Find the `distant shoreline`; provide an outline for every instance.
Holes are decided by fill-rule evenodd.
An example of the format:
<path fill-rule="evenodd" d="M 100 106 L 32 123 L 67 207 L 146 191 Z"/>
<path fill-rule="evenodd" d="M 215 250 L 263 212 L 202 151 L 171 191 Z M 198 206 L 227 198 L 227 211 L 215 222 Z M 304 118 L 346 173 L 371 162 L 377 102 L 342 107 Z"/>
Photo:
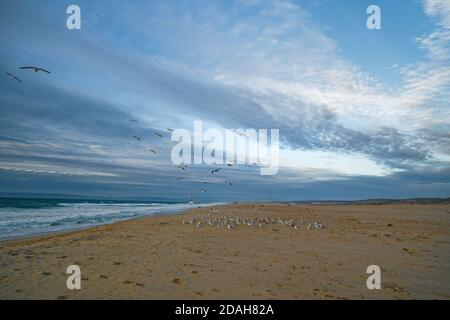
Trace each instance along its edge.
<path fill-rule="evenodd" d="M 244 200 L 246 199 L 240 200 L 227 199 L 224 203 L 238 203 L 242 204 L 251 203 L 287 203 L 310 204 L 318 203 L 323 204 L 360 204 L 397 203 L 450 203 L 450 196 L 448 197 L 427 197 L 405 198 L 368 198 L 356 200 L 317 199 L 299 200 Z M 0 199 L 34 199 L 57 200 L 86 201 L 114 201 L 127 202 L 125 201 L 137 202 L 141 201 L 146 202 L 177 203 L 187 202 L 182 199 L 174 199 L 158 197 L 152 198 L 139 197 L 135 198 L 131 197 L 117 198 L 64 194 L 34 193 L 16 193 L 0 192 Z M 218 202 L 218 200 L 212 199 L 208 199 L 208 201 L 203 202 L 199 202 L 199 204 L 209 202 Z"/>

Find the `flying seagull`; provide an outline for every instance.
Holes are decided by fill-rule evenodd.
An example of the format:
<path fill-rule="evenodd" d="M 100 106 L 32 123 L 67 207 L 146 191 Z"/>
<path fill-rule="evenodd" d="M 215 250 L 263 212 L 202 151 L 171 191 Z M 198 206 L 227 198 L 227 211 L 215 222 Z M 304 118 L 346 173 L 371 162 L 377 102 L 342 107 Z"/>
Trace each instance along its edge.
<path fill-rule="evenodd" d="M 34 66 L 23 66 L 25 67 L 20 67 L 20 69 L 31 69 L 36 72 L 41 71 L 48 73 L 49 73 L 51 72 L 43 68 Z"/>
<path fill-rule="evenodd" d="M 237 130 L 236 133 L 240 136 L 242 136 L 249 137 L 246 133 L 241 130 Z"/>
<path fill-rule="evenodd" d="M 143 140 L 139 137 L 135 135 L 133 137 L 139 141 L 141 141 Z"/>
<path fill-rule="evenodd" d="M 6 76 L 7 75 L 13 78 L 19 82 L 22 82 L 19 78 L 12 74 L 8 72 L 6 72 Z"/>
<path fill-rule="evenodd" d="M 156 154 L 156 150 L 155 150 L 152 148 L 150 148 L 149 151 L 155 154 Z"/>
<path fill-rule="evenodd" d="M 230 166 L 234 166 L 232 164 L 228 163 L 227 166 L 232 167 Z"/>
<path fill-rule="evenodd" d="M 138 123 L 140 121 L 133 119 L 129 119 L 130 122 Z"/>
<path fill-rule="evenodd" d="M 232 183 L 228 181 L 225 181 L 226 184 L 230 186 L 232 186 Z"/>
<path fill-rule="evenodd" d="M 219 172 L 220 169 L 215 169 L 211 171 L 211 174 L 213 174 L 217 172 Z"/>
<path fill-rule="evenodd" d="M 201 189 L 202 194 L 203 193 L 207 192 L 207 190 L 205 189 Z"/>
<path fill-rule="evenodd" d="M 163 137 L 160 133 L 154 132 L 154 134 L 161 138 Z"/>
<path fill-rule="evenodd" d="M 173 132 L 174 130 L 170 128 L 167 128 L 168 131 Z"/>
<path fill-rule="evenodd" d="M 183 163 L 185 162 L 181 162 L 179 166 L 178 164 L 178 168 L 182 169 L 183 171 L 188 167 Z"/>

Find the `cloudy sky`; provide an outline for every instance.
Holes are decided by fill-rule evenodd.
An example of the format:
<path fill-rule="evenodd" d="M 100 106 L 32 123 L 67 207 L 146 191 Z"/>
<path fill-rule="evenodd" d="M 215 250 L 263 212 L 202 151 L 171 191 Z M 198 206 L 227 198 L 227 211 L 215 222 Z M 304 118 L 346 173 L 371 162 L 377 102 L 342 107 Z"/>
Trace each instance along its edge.
<path fill-rule="evenodd" d="M 258 200 L 285 200 L 444 197 L 450 196 L 450 2 L 446 0 L 375 1 L 353 0 L 270 1 L 248 0 L 222 1 L 88 1 L 2 0 L 0 7 L 0 192 L 37 192 L 73 194 L 100 197 L 161 197 L 202 201 Z M 206 128 L 278 128 L 280 132 L 280 170 L 276 176 L 261 176 L 257 165 L 222 166 L 190 165 L 184 172 L 171 163 L 170 152 L 174 145 L 167 128 L 184 128 L 193 132 L 193 120 L 202 120 Z M 367 30 L 368 4 L 377 4 L 381 9 L 382 30 Z M 72 3 L 81 7 L 81 30 L 68 30 L 66 9 Z M 51 75 L 18 68 L 25 65 L 37 65 L 50 69 Z M 23 82 L 16 81 L 5 72 L 15 73 Z M 212 168 L 223 168 L 217 175 L 211 175 Z M 149 147 L 157 150 L 156 156 L 149 151 Z"/>

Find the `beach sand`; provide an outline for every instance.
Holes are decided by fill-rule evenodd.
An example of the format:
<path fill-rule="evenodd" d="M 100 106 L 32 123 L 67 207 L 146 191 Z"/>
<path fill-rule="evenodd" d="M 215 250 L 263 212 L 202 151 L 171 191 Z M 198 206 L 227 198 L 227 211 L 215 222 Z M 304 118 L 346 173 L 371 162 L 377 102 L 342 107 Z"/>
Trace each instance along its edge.
<path fill-rule="evenodd" d="M 255 299 L 450 299 L 450 204 L 319 205 L 251 204 L 218 205 L 218 212 L 212 213 L 212 207 L 191 210 L 183 214 L 148 217 L 68 233 L 0 242 L 0 299 Z M 266 225 L 262 227 L 240 226 L 231 230 L 209 226 L 184 225 L 182 221 L 204 214 L 225 215 L 239 215 L 245 217 L 268 217 L 288 219 L 303 219 L 307 222 L 319 221 L 327 227 L 320 230 L 295 229 L 289 226 Z M 66 286 L 66 268 L 73 263 L 81 268 L 81 290 L 68 290 Z M 366 284 L 366 267 L 374 264 L 381 267 L 381 290 L 368 290 Z"/>

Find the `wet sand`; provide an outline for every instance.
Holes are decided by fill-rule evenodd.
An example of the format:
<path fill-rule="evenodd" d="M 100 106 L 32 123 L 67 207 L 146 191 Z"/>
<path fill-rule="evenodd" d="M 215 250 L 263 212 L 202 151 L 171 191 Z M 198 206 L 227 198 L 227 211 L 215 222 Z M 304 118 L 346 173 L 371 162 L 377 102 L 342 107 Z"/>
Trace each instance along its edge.
<path fill-rule="evenodd" d="M 450 204 L 331 205 L 237 204 L 217 207 L 217 213 L 211 207 L 191 210 L 183 214 L 142 218 L 68 233 L 0 242 L 0 299 L 255 299 L 450 299 Z M 320 221 L 326 228 L 319 230 L 307 230 L 305 226 L 297 230 L 292 227 L 279 225 L 248 226 L 242 225 L 231 230 L 212 226 L 185 225 L 181 222 L 205 214 L 262 218 L 303 219 L 307 222 Z M 368 290 L 366 286 L 366 268 L 373 264 L 381 266 L 381 290 Z M 73 263 L 81 268 L 81 290 L 68 290 L 66 284 L 66 268 Z"/>

